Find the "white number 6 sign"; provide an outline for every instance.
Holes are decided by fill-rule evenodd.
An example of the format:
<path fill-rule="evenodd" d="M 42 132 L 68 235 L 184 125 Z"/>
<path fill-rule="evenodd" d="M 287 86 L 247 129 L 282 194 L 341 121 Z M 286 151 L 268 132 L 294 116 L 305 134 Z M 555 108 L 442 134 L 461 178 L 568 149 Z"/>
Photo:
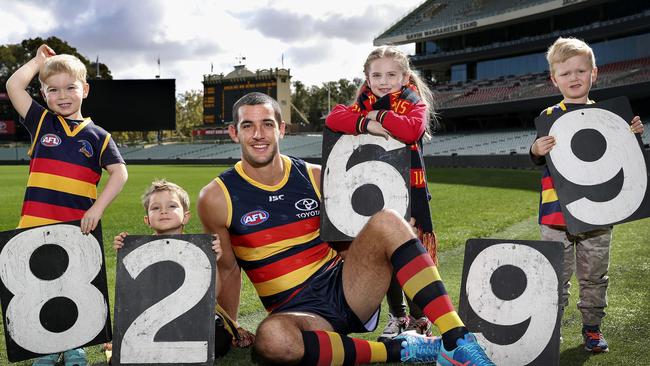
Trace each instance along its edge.
<path fill-rule="evenodd" d="M 321 234 L 325 240 L 343 240 L 355 237 L 376 210 L 364 213 L 358 206 L 371 206 L 375 202 L 361 201 L 356 207 L 353 201 L 353 195 L 364 190 L 364 186 L 369 185 L 377 187 L 383 200 L 383 206 L 376 209 L 392 208 L 405 218 L 409 213 L 409 151 L 404 144 L 392 138 L 386 138 L 365 134 L 356 136 L 348 135 L 341 135 L 332 146 L 330 141 L 339 135 L 328 131 L 325 134 L 323 148 L 331 146 L 331 150 L 324 152 L 323 187 L 324 224 Z M 331 238 L 329 230 L 341 232 L 343 236 Z M 358 154 L 355 159 L 353 161 L 353 154 Z"/>

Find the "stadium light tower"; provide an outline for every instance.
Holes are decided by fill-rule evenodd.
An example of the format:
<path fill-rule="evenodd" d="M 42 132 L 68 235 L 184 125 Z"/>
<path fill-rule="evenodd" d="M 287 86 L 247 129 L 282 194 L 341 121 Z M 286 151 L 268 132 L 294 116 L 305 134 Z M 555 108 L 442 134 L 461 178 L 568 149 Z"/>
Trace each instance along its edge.
<path fill-rule="evenodd" d="M 324 86 L 327 90 L 327 110 L 326 114 L 328 114 L 331 109 L 331 101 L 330 103 L 331 95 L 330 87 L 327 81 L 324 83 L 323 84 Z"/>

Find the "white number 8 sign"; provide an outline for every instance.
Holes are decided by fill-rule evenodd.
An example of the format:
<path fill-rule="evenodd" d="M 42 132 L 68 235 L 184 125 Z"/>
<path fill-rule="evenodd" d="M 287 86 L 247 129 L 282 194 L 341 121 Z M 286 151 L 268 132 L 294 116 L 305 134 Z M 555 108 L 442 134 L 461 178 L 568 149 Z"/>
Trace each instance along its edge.
<path fill-rule="evenodd" d="M 94 339 L 104 328 L 107 320 L 108 308 L 104 295 L 91 283 L 102 269 L 103 259 L 100 245 L 94 235 L 83 235 L 77 225 L 57 224 L 59 225 L 39 227 L 20 232 L 8 241 L 0 254 L 0 277 L 4 285 L 13 296 L 6 306 L 6 331 L 18 345 L 28 351 L 39 354 L 49 354 L 63 351 L 84 345 Z M 68 266 L 60 277 L 50 280 L 43 280 L 33 274 L 29 265 L 30 259 L 36 250 L 47 244 L 54 244 L 62 248 L 67 252 Z M 40 319 L 40 312 L 48 301 L 58 297 L 66 298 L 74 302 L 78 314 L 72 326 L 61 332 L 52 332 L 44 327 Z"/>

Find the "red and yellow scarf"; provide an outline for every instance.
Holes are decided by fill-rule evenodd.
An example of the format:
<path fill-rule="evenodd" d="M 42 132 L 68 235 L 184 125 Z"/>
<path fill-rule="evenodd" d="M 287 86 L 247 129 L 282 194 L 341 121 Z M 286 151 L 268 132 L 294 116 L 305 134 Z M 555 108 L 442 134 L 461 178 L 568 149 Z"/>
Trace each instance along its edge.
<path fill-rule="evenodd" d="M 426 176 L 424 165 L 421 139 L 410 146 L 411 154 L 411 216 L 415 219 L 419 234 L 419 238 L 431 256 L 435 263 L 437 263 L 437 240 L 432 224 L 429 204 L 430 196 L 426 182 Z M 357 133 L 365 133 L 369 120 L 365 117 L 370 111 L 377 110 L 377 119 L 381 124 L 389 110 L 402 115 L 408 114 L 421 99 L 416 86 L 412 84 L 407 85 L 395 92 L 387 94 L 380 98 L 375 95 L 365 83 L 356 101 L 351 107 L 351 110 L 361 114 L 356 125 Z"/>

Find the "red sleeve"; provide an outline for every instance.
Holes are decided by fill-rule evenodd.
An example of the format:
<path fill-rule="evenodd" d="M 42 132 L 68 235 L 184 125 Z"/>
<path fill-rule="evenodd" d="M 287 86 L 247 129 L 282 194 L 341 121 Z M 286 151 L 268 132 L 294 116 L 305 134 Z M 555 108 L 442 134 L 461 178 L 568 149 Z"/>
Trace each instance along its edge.
<path fill-rule="evenodd" d="M 365 131 L 358 131 L 359 122 L 363 122 L 365 118 L 361 113 L 353 111 L 350 107 L 341 104 L 337 104 L 327 117 L 325 122 L 327 127 L 336 132 L 341 132 L 347 134 L 352 134 L 356 135 Z"/>
<path fill-rule="evenodd" d="M 383 113 L 378 114 L 382 126 L 395 138 L 407 144 L 411 144 L 419 140 L 424 133 L 427 121 L 426 115 L 427 111 L 426 105 L 423 103 L 417 103 L 409 113 L 405 115 L 401 115 L 391 111 L 382 111 Z"/>

